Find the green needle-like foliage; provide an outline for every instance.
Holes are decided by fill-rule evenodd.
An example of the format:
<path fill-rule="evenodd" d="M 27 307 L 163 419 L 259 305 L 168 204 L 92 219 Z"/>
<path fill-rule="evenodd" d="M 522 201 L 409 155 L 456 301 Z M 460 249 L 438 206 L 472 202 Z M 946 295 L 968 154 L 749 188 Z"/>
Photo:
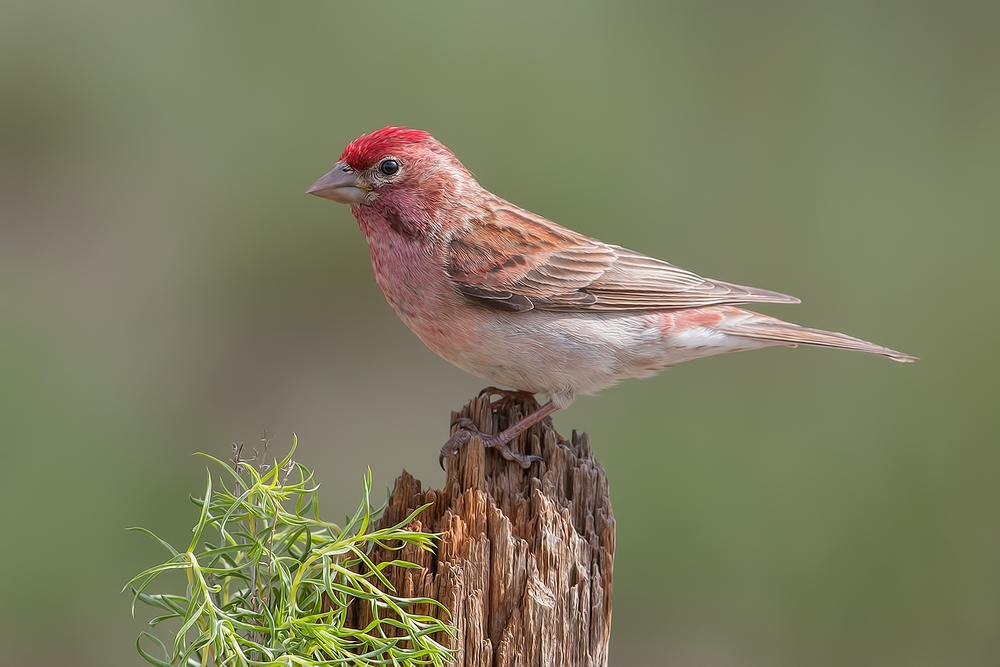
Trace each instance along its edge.
<path fill-rule="evenodd" d="M 394 527 L 373 531 L 372 522 L 377 513 L 370 504 L 371 471 L 364 478 L 364 499 L 354 516 L 342 527 L 321 520 L 312 472 L 292 459 L 296 444 L 282 461 L 256 466 L 241 457 L 242 448 L 235 448 L 231 464 L 203 454 L 226 471 L 214 484 L 210 470 L 204 497 L 191 499 L 201 510 L 190 545 L 182 552 L 144 528 L 134 528 L 157 539 L 170 553 L 170 559 L 137 575 L 124 588 L 133 587 L 133 611 L 137 600 L 157 609 L 161 614 L 149 622 L 155 627 L 168 620 L 179 624 L 168 647 L 160 638 L 144 631 L 137 640 L 137 651 L 152 665 L 173 667 L 351 665 L 445 665 L 452 652 L 436 640 L 454 629 L 439 619 L 412 611 L 415 604 L 442 606 L 432 599 L 398 597 L 383 572 L 388 568 L 418 566 L 401 560 L 374 564 L 368 556 L 375 545 L 397 550 L 410 543 L 429 551 L 438 535 L 407 530 L 406 526 L 424 507 Z M 183 592 L 154 594 L 145 592 L 161 573 L 181 569 L 188 580 Z M 369 605 L 374 620 L 362 629 L 348 626 L 348 608 L 353 604 Z M 143 646 L 152 643 L 164 658 L 158 658 Z"/>

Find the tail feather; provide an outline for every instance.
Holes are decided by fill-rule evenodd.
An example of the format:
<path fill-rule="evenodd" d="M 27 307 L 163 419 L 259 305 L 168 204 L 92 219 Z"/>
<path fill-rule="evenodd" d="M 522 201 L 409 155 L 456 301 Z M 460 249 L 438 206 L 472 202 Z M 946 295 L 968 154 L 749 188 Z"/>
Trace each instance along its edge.
<path fill-rule="evenodd" d="M 757 315 L 760 319 L 747 319 L 729 324 L 723 324 L 717 327 L 728 334 L 764 341 L 769 341 L 790 346 L 794 346 L 800 344 L 814 346 L 858 351 L 880 355 L 898 362 L 914 362 L 916 357 L 879 345 L 840 333 L 808 328 L 761 315 Z"/>

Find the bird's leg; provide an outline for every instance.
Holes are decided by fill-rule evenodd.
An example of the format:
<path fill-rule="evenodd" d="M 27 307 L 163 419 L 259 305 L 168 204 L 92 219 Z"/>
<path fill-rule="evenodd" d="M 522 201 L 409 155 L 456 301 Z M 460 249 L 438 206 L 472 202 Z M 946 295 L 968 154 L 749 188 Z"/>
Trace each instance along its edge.
<path fill-rule="evenodd" d="M 453 456 L 475 436 L 480 437 L 486 447 L 495 449 L 507 460 L 517 462 L 522 468 L 526 469 L 534 462 L 543 460 L 540 456 L 518 454 L 510 449 L 508 443 L 532 426 L 546 418 L 558 408 L 551 400 L 537 410 L 499 433 L 492 435 L 484 434 L 469 418 L 458 418 L 452 424 L 461 427 L 449 439 L 445 444 L 440 453 L 439 462 L 443 468 L 444 458 Z"/>
<path fill-rule="evenodd" d="M 492 386 L 488 386 L 479 393 L 479 397 L 491 397 L 495 395 L 501 397 L 496 401 L 491 402 L 490 406 L 491 410 L 508 404 L 515 401 L 519 401 L 528 405 L 537 405 L 534 393 L 526 391 L 516 390 L 507 390 Z"/>

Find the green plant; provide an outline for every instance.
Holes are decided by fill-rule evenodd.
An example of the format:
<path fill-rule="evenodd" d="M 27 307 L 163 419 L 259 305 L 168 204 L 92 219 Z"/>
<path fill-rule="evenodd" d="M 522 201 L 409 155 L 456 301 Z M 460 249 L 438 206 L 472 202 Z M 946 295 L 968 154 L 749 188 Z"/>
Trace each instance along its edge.
<path fill-rule="evenodd" d="M 178 623 L 170 650 L 157 636 L 143 631 L 137 640 L 137 650 L 147 662 L 162 667 L 197 667 L 271 665 L 445 665 L 452 653 L 434 637 L 454 630 L 440 619 L 411 611 L 416 604 L 442 606 L 432 599 L 398 597 L 382 571 L 394 567 L 418 567 L 402 560 L 374 564 L 368 555 L 375 545 L 398 550 L 408 543 L 430 551 L 437 535 L 405 529 L 423 507 L 393 527 L 374 531 L 371 524 L 378 511 L 370 505 L 371 471 L 364 477 L 364 498 L 356 513 L 341 527 L 321 520 L 312 472 L 292 458 L 296 443 L 282 461 L 252 465 L 258 458 L 242 459 L 242 446 L 235 446 L 231 464 L 201 453 L 227 471 L 215 484 L 210 469 L 204 497 L 191 499 L 201 510 L 189 547 L 181 552 L 145 528 L 132 528 L 151 536 L 170 551 L 170 559 L 137 575 L 124 588 L 133 587 L 133 614 L 137 600 L 163 612 L 149 623 L 154 627 L 175 618 Z M 161 573 L 177 570 L 185 572 L 187 584 L 183 593 L 145 593 Z M 350 605 L 370 605 L 374 620 L 365 628 L 348 627 Z M 144 639 L 158 646 L 165 658 L 157 658 L 143 647 Z"/>

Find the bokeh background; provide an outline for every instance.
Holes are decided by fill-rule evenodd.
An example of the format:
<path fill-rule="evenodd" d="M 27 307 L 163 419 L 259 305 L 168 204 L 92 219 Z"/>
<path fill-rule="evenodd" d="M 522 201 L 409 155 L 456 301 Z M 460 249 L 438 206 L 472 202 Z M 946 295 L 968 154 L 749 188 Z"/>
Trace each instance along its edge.
<path fill-rule="evenodd" d="M 670 260 L 707 276 L 796 294 L 802 305 L 765 309 L 804 324 L 844 331 L 923 357 L 912 366 L 840 351 L 775 349 L 699 361 L 580 400 L 555 419 L 558 428 L 587 430 L 609 475 L 618 525 L 612 665 L 997 665 L 1000 658 L 1000 440 L 997 436 L 1000 316 L 1000 6 L 995 2 L 569 2 L 445 3 L 41 2 L 6 0 L 0 6 L 0 656 L 2 665 L 141 665 L 132 643 L 149 615 L 132 620 L 123 582 L 164 555 L 152 541 L 123 529 L 141 523 L 175 542 L 186 542 L 205 471 L 194 450 L 226 456 L 233 440 L 255 445 L 266 427 L 282 453 L 298 433 L 300 460 L 317 470 L 329 517 L 354 509 L 366 465 L 383 489 L 404 467 L 432 486 L 443 481 L 436 460 L 452 411 L 485 384 L 436 358 L 395 318 L 371 278 L 365 243 L 347 209 L 302 193 L 357 135 L 393 123 L 428 129 L 455 151 L 488 189 L 584 233 Z"/>

